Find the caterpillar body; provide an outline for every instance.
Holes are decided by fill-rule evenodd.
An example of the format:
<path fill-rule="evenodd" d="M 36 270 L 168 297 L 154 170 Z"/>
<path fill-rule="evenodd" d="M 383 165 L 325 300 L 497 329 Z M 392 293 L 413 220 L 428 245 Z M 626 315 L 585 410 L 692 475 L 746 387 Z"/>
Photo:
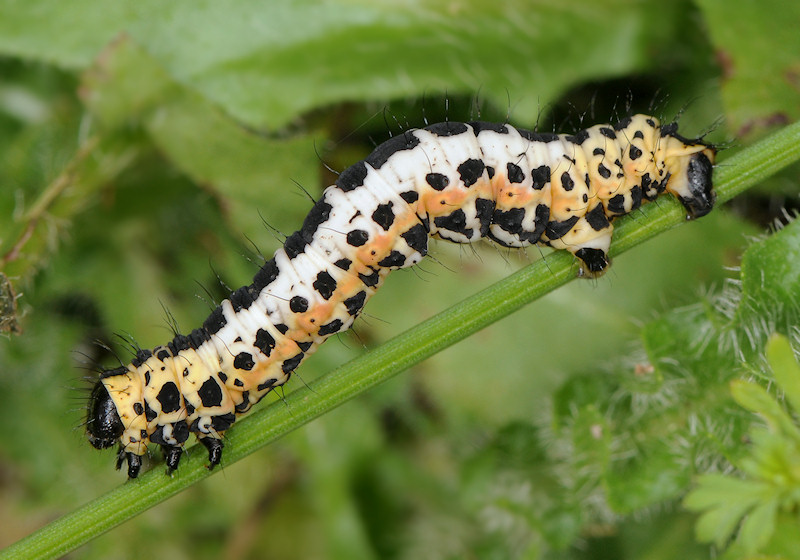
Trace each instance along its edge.
<path fill-rule="evenodd" d="M 661 125 L 656 118 L 638 114 L 613 125 L 597 125 L 572 135 L 535 133 L 505 124 L 447 122 L 405 132 L 379 145 L 367 158 L 346 169 L 314 205 L 301 226 L 257 273 L 252 283 L 236 290 L 213 311 L 201 327 L 152 350 L 140 350 L 129 365 L 103 371 L 91 394 L 87 415 L 87 435 L 96 449 L 119 445 L 117 468 L 127 461 L 128 477 L 137 477 L 148 442 L 161 445 L 169 472 L 177 468 L 185 443 L 192 432 L 208 448 L 210 468 L 221 462 L 223 434 L 269 392 L 287 381 L 299 364 L 330 336 L 349 328 L 390 271 L 415 265 L 426 255 L 429 235 L 459 243 L 470 243 L 485 237 L 505 247 L 522 247 L 536 243 L 570 251 L 580 262 L 579 274 L 594 277 L 606 270 L 614 218 L 628 213 L 666 191 L 678 197 L 691 219 L 710 212 L 715 200 L 712 183 L 715 147 L 679 136 L 676 124 Z"/>

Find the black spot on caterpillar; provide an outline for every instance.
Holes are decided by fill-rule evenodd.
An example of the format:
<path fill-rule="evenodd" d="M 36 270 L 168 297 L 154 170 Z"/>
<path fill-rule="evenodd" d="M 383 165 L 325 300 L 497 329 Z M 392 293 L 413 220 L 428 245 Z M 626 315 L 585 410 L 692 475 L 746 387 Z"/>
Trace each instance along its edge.
<path fill-rule="evenodd" d="M 208 448 L 211 468 L 221 461 L 223 433 L 271 390 L 286 383 L 299 364 L 331 335 L 348 329 L 391 270 L 413 266 L 426 255 L 429 235 L 458 243 L 469 243 L 485 237 L 505 247 L 522 247 L 536 243 L 570 251 L 580 262 L 579 275 L 595 277 L 606 271 L 614 219 L 669 191 L 682 202 L 690 219 L 706 215 L 714 205 L 712 178 L 715 148 L 700 141 L 678 136 L 676 124 L 662 126 L 654 117 L 635 115 L 613 125 L 597 125 L 572 135 L 540 134 L 503 124 L 447 122 L 405 132 L 381 144 L 365 159 L 346 169 L 314 205 L 301 226 L 257 273 L 251 284 L 236 290 L 213 311 L 201 327 L 151 351 L 140 350 L 129 365 L 104 371 L 92 392 L 88 408 L 87 431 L 90 442 L 98 449 L 119 445 L 117 468 L 127 461 L 128 477 L 137 477 L 148 442 L 161 445 L 170 471 L 178 467 L 184 444 L 192 432 Z"/>

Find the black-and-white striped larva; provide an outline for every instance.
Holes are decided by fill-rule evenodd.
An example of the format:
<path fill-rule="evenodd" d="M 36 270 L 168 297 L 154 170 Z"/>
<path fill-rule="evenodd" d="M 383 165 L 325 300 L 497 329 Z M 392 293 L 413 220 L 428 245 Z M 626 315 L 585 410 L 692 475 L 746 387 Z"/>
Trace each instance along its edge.
<path fill-rule="evenodd" d="M 540 134 L 503 124 L 447 122 L 405 132 L 379 145 L 366 159 L 346 169 L 313 206 L 302 225 L 255 275 L 252 283 L 236 290 L 213 311 L 202 326 L 150 351 L 139 351 L 130 364 L 103 372 L 90 398 L 87 427 L 90 442 L 99 449 L 119 445 L 118 467 L 127 460 L 128 477 L 137 477 L 148 442 L 162 446 L 169 470 L 177 468 L 185 443 L 192 432 L 208 448 L 211 467 L 221 462 L 222 434 L 270 391 L 286 382 L 299 364 L 330 336 L 348 329 L 391 270 L 417 265 L 426 254 L 429 235 L 458 243 L 469 243 L 485 237 L 507 248 L 539 244 L 570 251 L 579 260 L 581 274 L 594 278 L 606 270 L 614 220 L 667 191 L 680 199 L 690 218 L 703 216 L 713 208 L 712 171 L 716 152 L 712 145 L 678 136 L 676 124 L 662 125 L 653 117 L 637 114 L 614 125 L 597 125 L 572 135 Z"/>

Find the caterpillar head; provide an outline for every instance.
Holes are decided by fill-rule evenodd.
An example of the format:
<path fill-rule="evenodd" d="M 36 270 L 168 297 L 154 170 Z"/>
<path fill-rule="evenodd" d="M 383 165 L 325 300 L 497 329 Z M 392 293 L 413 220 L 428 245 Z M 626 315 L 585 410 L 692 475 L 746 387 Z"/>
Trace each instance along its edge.
<path fill-rule="evenodd" d="M 106 449 L 117 443 L 123 434 L 124 428 L 115 404 L 102 380 L 98 380 L 91 393 L 87 409 L 87 417 L 86 426 L 87 436 L 91 444 L 98 449 Z"/>

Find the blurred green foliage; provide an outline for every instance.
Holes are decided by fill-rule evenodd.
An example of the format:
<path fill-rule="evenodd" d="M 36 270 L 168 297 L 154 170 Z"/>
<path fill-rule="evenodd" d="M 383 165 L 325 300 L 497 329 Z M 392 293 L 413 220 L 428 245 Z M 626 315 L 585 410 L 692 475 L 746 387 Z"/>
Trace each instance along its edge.
<path fill-rule="evenodd" d="M 527 128 L 570 130 L 638 110 L 670 118 L 679 113 L 687 137 L 715 128 L 709 139 L 743 147 L 776 126 L 800 118 L 800 8 L 777 0 L 735 1 L 534 0 L 405 2 L 365 0 L 260 2 L 0 0 L 0 256 L 4 331 L 18 323 L 23 333 L 0 339 L 0 547 L 122 483 L 111 453 L 96 453 L 84 440 L 81 427 L 85 390 L 97 361 L 116 362 L 95 340 L 127 359 L 131 337 L 146 348 L 170 338 L 164 307 L 185 332 L 203 321 L 209 302 L 248 280 L 259 265 L 301 221 L 311 202 L 334 177 L 326 167 L 343 169 L 397 130 L 439 120 L 507 120 Z M 746 237 L 759 233 L 784 203 L 797 208 L 797 167 L 772 178 L 754 195 L 620 256 L 607 277 L 566 287 L 170 500 L 76 551 L 74 558 L 132 558 L 155 554 L 173 558 L 524 558 L 615 559 L 708 558 L 710 549 L 694 541 L 693 516 L 679 506 L 695 474 L 741 466 L 761 447 L 743 445 L 755 419 L 731 399 L 729 381 L 745 376 L 768 385 L 763 351 L 768 335 L 780 331 L 797 347 L 799 235 L 796 224 L 752 245 L 736 274 Z M 326 345 L 304 365 L 299 376 L 308 381 L 538 257 L 537 248 L 521 254 L 488 247 L 466 248 L 440 243 L 421 267 L 393 275 L 351 335 Z M 797 520 L 783 511 L 770 535 L 756 543 L 780 555 Z M 700 535 L 723 546 L 730 532 Z M 748 557 L 733 547 L 730 558 Z"/>
<path fill-rule="evenodd" d="M 697 535 L 702 540 L 724 546 L 742 522 L 736 545 L 729 550 L 727 556 L 731 558 L 754 554 L 760 551 L 787 557 L 796 553 L 800 544 L 795 531 L 779 530 L 779 538 L 775 538 L 779 523 L 793 525 L 800 500 L 800 430 L 794 417 L 785 411 L 780 403 L 756 382 L 735 379 L 731 384 L 731 393 L 738 404 L 752 412 L 760 414 L 767 423 L 767 429 L 758 425 L 749 431 L 752 450 L 736 463 L 743 476 L 714 473 L 701 476 L 697 486 L 685 499 L 685 505 L 691 510 L 704 512 L 697 525 Z M 767 357 L 779 391 L 783 394 L 796 415 L 800 404 L 800 371 L 787 338 L 774 334 L 768 342 Z"/>

